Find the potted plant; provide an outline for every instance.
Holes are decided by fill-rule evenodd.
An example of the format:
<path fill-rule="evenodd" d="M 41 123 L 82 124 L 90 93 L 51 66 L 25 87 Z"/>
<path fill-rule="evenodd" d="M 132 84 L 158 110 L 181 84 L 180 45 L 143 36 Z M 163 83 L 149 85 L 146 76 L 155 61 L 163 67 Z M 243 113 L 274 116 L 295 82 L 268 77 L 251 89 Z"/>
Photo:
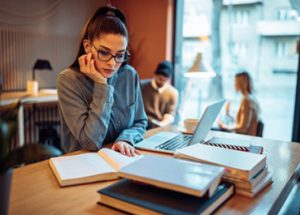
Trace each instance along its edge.
<path fill-rule="evenodd" d="M 0 204 L 0 214 L 7 214 L 8 210 L 9 195 L 10 189 L 11 179 L 13 168 L 21 164 L 27 164 L 46 159 L 50 157 L 61 155 L 61 151 L 56 148 L 52 146 L 45 145 L 39 144 L 26 144 L 23 146 L 15 149 L 12 145 L 12 139 L 16 133 L 17 125 L 18 109 L 22 101 L 19 101 L 12 104 L 4 106 L 0 106 Z M 1 96 L 1 90 L 0 93 Z"/>

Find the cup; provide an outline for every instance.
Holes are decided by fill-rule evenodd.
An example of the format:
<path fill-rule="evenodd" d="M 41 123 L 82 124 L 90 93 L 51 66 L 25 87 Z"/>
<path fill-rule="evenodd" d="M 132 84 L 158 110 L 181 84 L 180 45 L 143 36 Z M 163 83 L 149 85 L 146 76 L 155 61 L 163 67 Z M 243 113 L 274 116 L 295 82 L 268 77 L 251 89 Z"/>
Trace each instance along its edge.
<path fill-rule="evenodd" d="M 184 126 L 187 133 L 193 133 L 196 127 L 199 122 L 199 119 L 195 119 L 190 118 L 186 119 L 184 121 Z"/>

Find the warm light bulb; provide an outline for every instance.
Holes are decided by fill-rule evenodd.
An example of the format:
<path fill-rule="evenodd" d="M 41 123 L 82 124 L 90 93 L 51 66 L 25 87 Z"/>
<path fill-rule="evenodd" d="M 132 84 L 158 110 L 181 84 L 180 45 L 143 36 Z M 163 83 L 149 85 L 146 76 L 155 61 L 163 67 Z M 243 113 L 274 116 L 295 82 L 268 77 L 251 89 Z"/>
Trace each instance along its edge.
<path fill-rule="evenodd" d="M 188 78 L 211 78 L 216 76 L 216 73 L 214 72 L 188 72 L 184 73 L 184 76 Z"/>

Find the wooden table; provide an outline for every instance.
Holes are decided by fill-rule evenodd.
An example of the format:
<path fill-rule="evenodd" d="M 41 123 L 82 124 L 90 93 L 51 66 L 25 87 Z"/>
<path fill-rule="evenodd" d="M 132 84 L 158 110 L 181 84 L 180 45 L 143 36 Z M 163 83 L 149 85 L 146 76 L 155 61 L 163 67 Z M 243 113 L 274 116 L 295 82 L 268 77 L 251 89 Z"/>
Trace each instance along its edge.
<path fill-rule="evenodd" d="M 122 214 L 122 212 L 103 206 L 97 205 L 96 203 L 99 197 L 96 191 L 115 182 L 115 181 L 97 183 L 60 188 L 58 183 L 48 164 L 48 161 L 43 161 L 34 164 L 19 168 L 14 170 L 10 200 L 9 214 L 14 214 L 18 215 L 23 214 L 43 214 L 41 215 L 54 214 Z M 288 142 L 270 140 L 261 138 L 218 132 L 211 132 L 218 137 L 227 137 L 243 139 L 251 139 L 255 144 L 264 146 L 265 153 L 267 156 L 267 164 L 273 175 L 273 183 L 254 198 L 249 198 L 242 196 L 236 194 L 217 211 L 217 214 L 266 214 L 270 209 L 282 189 L 297 166 L 300 161 L 300 144 Z M 147 132 L 146 137 L 155 133 L 160 129 L 156 129 Z M 175 128 L 165 128 L 172 131 Z"/>

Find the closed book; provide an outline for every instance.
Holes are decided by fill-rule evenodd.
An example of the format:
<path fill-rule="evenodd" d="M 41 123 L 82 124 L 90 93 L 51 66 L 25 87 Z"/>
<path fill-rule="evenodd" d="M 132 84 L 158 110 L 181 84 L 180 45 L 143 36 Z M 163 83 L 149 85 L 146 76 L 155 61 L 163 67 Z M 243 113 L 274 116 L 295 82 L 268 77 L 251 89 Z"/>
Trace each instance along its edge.
<path fill-rule="evenodd" d="M 226 181 L 230 182 L 234 184 L 236 188 L 240 188 L 246 190 L 250 190 L 250 191 L 254 189 L 260 181 L 261 181 L 267 176 L 268 172 L 268 168 L 266 167 L 262 170 L 256 175 L 248 181 L 239 179 L 226 176 L 223 176 L 223 179 Z"/>
<path fill-rule="evenodd" d="M 158 188 L 154 186 L 137 183 L 128 179 L 124 179 L 116 183 L 98 191 L 100 196 L 99 203 L 131 213 L 136 214 L 174 214 L 178 215 L 201 214 L 210 214 L 223 204 L 228 199 L 234 194 L 234 185 L 227 183 L 223 183 L 218 186 L 214 194 L 210 198 L 206 197 L 198 197 L 170 190 Z"/>
<path fill-rule="evenodd" d="M 131 157 L 124 155 L 120 154 L 120 153 L 107 148 L 103 148 L 97 152 L 86 153 L 75 155 L 56 157 L 49 159 L 49 164 L 61 187 L 65 186 L 81 184 L 94 182 L 99 181 L 110 180 L 118 178 L 117 172 L 124 166 L 136 161 L 144 156 L 137 156 Z"/>
<path fill-rule="evenodd" d="M 174 155 L 177 159 L 178 158 L 188 159 L 200 162 L 212 164 L 225 167 L 225 176 L 227 176 L 244 180 L 249 180 L 253 177 L 266 166 L 266 157 L 265 155 L 246 152 L 234 150 L 202 144 L 195 144 L 190 146 L 183 148 L 177 150 Z"/>
<path fill-rule="evenodd" d="M 250 197 L 254 197 L 261 191 L 270 184 L 272 183 L 272 174 L 270 173 L 268 173 L 267 176 L 266 176 L 251 190 L 247 190 L 240 188 L 236 187 L 236 193 L 237 193 L 244 196 Z"/>
<path fill-rule="evenodd" d="M 214 192 L 219 183 L 224 172 L 224 168 L 218 166 L 177 159 L 171 157 L 151 155 L 146 155 L 137 162 L 132 163 L 122 168 L 118 172 L 118 176 L 164 188 L 200 197 L 207 193 L 210 197 Z"/>

